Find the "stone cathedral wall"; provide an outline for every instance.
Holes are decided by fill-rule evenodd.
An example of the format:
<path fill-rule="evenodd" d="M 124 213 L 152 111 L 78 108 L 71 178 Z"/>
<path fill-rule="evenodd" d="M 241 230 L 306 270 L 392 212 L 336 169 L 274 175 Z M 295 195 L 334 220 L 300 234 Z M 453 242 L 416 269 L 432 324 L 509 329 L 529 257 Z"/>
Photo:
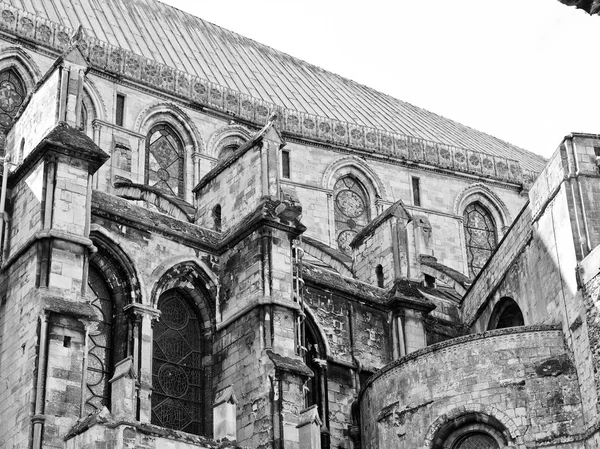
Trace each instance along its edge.
<path fill-rule="evenodd" d="M 580 394 L 573 362 L 564 344 L 562 332 L 555 327 L 533 327 L 505 329 L 462 337 L 425 348 L 387 366 L 369 380 L 361 391 L 361 423 L 364 448 L 411 448 L 430 447 L 438 432 L 455 417 L 471 413 L 488 417 L 480 422 L 497 420 L 508 433 L 516 447 L 548 447 L 585 448 L 582 442 L 573 441 L 570 435 L 581 433 L 583 429 Z"/>

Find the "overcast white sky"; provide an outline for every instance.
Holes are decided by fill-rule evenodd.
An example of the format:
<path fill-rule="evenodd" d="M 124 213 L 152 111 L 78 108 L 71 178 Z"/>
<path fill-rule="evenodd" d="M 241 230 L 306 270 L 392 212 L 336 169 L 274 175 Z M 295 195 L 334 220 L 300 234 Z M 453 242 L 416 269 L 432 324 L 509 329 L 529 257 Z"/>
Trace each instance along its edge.
<path fill-rule="evenodd" d="M 571 132 L 600 133 L 600 86 L 596 84 L 600 79 L 600 18 L 563 5 L 556 0 L 363 0 L 304 0 L 300 1 L 270 0 L 160 0 L 204 19 L 321 67 L 505 140 L 547 157 L 554 151 L 563 137 Z"/>

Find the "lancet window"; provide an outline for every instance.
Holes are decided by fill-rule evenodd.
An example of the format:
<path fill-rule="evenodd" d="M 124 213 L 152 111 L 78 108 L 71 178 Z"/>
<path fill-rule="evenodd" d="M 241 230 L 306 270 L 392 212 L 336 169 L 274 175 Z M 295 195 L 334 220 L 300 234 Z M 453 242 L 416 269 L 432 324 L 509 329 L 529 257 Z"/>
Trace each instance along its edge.
<path fill-rule="evenodd" d="M 183 197 L 184 189 L 184 153 L 182 141 L 172 128 L 166 124 L 159 124 L 151 129 L 147 137 L 146 150 L 146 184 L 156 187 L 169 194 L 175 196 Z"/>
<path fill-rule="evenodd" d="M 474 278 L 479 273 L 489 258 L 496 247 L 497 243 L 497 233 L 496 226 L 492 217 L 488 210 L 479 203 L 475 202 L 467 206 L 464 212 L 464 226 L 467 255 L 467 260 L 469 272 L 469 277 Z"/>
<path fill-rule="evenodd" d="M 334 187 L 333 197 L 334 203 L 334 214 L 337 244 L 340 250 L 348 254 L 351 253 L 350 243 L 359 231 L 369 222 L 370 208 L 370 203 L 365 189 L 357 179 L 351 176 L 345 176 L 337 181 Z"/>

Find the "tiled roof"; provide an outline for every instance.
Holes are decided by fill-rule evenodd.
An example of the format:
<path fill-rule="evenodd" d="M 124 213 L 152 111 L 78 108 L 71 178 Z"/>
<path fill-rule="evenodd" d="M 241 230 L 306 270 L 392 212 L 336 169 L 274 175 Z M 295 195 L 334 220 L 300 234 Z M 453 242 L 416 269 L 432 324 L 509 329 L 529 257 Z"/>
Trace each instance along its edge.
<path fill-rule="evenodd" d="M 402 101 L 273 49 L 155 0 L 3 0 L 8 4 L 73 29 L 82 24 L 88 34 L 102 41 L 250 96 L 291 110 L 422 139 L 440 144 L 450 145 L 490 155 L 519 161 L 523 169 L 539 172 L 546 162 L 543 158 L 506 142 Z"/>

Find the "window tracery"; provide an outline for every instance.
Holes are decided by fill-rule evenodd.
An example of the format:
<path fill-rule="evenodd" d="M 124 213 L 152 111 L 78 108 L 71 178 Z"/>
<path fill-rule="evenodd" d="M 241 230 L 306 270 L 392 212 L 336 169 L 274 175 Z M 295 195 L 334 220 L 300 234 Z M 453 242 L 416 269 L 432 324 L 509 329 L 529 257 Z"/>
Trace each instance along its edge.
<path fill-rule="evenodd" d="M 203 434 L 205 417 L 204 397 L 209 389 L 202 361 L 205 354 L 201 322 L 189 299 L 178 289 L 168 291 L 161 296 L 158 307 L 161 312 L 161 318 L 154 326 L 152 377 L 153 392 L 152 397 L 152 423 L 160 426 L 193 434 Z"/>
<path fill-rule="evenodd" d="M 13 69 L 9 68 L 0 72 L 0 129 L 6 128 L 12 121 L 16 115 L 25 98 L 26 94 L 25 86 L 20 76 Z"/>
<path fill-rule="evenodd" d="M 485 433 L 481 432 L 471 433 L 467 434 L 458 440 L 452 447 L 452 449 L 499 449 L 499 445 L 495 439 Z"/>
<path fill-rule="evenodd" d="M 351 254 L 350 243 L 359 231 L 368 223 L 369 219 L 370 205 L 368 197 L 364 188 L 357 179 L 351 176 L 345 176 L 337 181 L 334 187 L 333 197 L 334 201 L 334 214 L 336 234 L 336 238 L 339 249 L 347 254 Z"/>
<path fill-rule="evenodd" d="M 168 124 L 159 124 L 151 129 L 148 135 L 146 147 L 146 184 L 156 187 L 165 192 L 174 196 L 183 197 L 184 189 L 184 153 L 182 141 Z"/>
<path fill-rule="evenodd" d="M 93 299 L 91 305 L 98 311 L 101 318 L 96 328 L 89 333 L 89 345 L 86 378 L 85 407 L 87 414 L 100 409 L 104 406 L 109 407 L 110 403 L 110 394 L 109 381 L 111 372 L 112 358 L 113 302 L 107 285 L 102 276 L 94 266 L 90 266 L 88 277 L 89 290 Z"/>
<path fill-rule="evenodd" d="M 464 227 L 469 275 L 472 278 L 476 277 L 487 261 L 496 247 L 497 243 L 497 230 L 493 219 L 490 213 L 479 202 L 474 202 L 467 206 L 464 212 Z"/>

